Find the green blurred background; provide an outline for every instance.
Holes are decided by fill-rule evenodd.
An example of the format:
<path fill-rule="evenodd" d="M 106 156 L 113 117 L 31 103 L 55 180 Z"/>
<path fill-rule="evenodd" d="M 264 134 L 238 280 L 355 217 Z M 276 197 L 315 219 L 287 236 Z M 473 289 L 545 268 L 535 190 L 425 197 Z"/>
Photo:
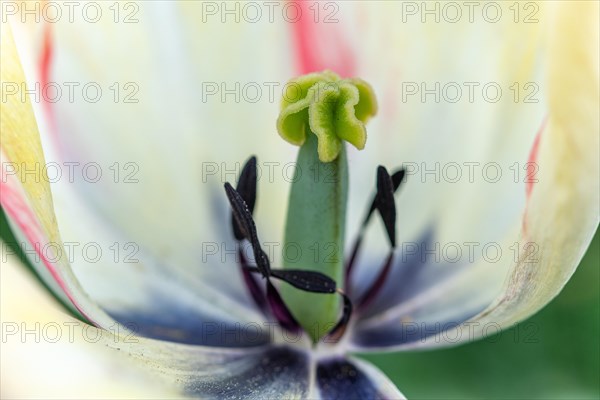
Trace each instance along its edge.
<path fill-rule="evenodd" d="M 600 395 L 600 235 L 596 232 L 595 238 L 577 271 L 559 296 L 537 314 L 513 328 L 477 342 L 455 348 L 429 351 L 391 353 L 364 356 L 382 369 L 409 399 L 560 399 L 598 399 Z M 0 210 L 0 237 L 7 243 L 17 243 L 7 226 L 4 213 Z"/>
<path fill-rule="evenodd" d="M 600 399 L 600 236 L 597 231 L 591 246 L 576 272 L 559 296 L 537 314 L 511 329 L 477 342 L 449 349 L 415 352 L 371 355 L 363 357 L 379 366 L 393 381 L 409 399 L 463 399 L 467 398 L 508 399 Z"/>

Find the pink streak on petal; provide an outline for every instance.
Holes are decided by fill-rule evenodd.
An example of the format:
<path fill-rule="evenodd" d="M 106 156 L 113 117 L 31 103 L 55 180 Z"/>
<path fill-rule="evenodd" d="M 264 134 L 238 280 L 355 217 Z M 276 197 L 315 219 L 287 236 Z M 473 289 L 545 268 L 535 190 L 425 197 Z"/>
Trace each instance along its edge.
<path fill-rule="evenodd" d="M 350 77 L 355 75 L 356 65 L 355 58 L 350 45 L 340 29 L 341 23 L 339 15 L 330 17 L 339 21 L 337 22 L 327 20 L 331 13 L 330 9 L 325 9 L 324 4 L 332 4 L 305 0 L 290 1 L 288 16 L 292 28 L 296 50 L 297 67 L 300 74 L 304 74 L 329 69 L 344 77 Z M 298 10 L 299 17 L 294 17 L 294 9 Z"/>
<path fill-rule="evenodd" d="M 534 187 L 537 180 L 535 174 L 537 170 L 535 164 L 537 160 L 539 145 L 541 136 L 546 126 L 547 118 L 544 119 L 537 133 L 532 146 L 528 159 L 528 163 L 526 171 L 526 195 L 528 200 Z"/>
<path fill-rule="evenodd" d="M 539 167 L 536 165 L 541 137 L 543 132 L 545 129 L 547 121 L 547 117 L 545 117 L 537 133 L 530 151 L 526 171 L 526 201 L 522 223 L 522 231 L 525 236 L 527 235 L 527 219 L 531 194 L 534 188 L 534 184 L 537 182 L 537 178 L 535 174 Z"/>
<path fill-rule="evenodd" d="M 8 176 L 3 168 L 2 173 L 2 180 L 0 183 L 0 188 L 2 195 L 0 198 L 0 204 L 16 223 L 36 252 L 54 279 L 77 310 L 89 321 L 93 323 L 93 319 L 80 307 L 63 279 L 53 263 L 49 260 L 44 251 L 42 251 L 43 244 L 49 243 L 43 232 L 37 219 L 28 207 L 18 187 L 16 179 L 12 176 Z"/>
<path fill-rule="evenodd" d="M 50 71 L 50 66 L 53 56 L 53 50 L 51 26 L 48 23 L 44 28 L 43 40 L 42 51 L 40 57 L 40 74 L 41 82 L 42 86 L 46 85 L 49 81 Z"/>
<path fill-rule="evenodd" d="M 54 44 L 51 24 L 47 23 L 44 27 L 43 36 L 43 40 L 39 62 L 39 69 L 40 83 L 42 88 L 50 83 L 51 71 L 54 57 Z M 45 96 L 42 96 L 43 104 L 43 109 L 47 117 L 50 136 L 56 146 L 58 144 L 58 140 L 55 116 L 53 112 L 52 104 L 46 100 Z"/>

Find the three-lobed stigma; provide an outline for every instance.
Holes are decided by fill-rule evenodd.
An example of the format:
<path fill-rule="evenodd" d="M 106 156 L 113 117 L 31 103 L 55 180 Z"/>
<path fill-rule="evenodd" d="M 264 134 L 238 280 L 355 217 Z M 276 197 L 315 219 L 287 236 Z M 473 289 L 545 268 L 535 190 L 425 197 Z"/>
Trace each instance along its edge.
<path fill-rule="evenodd" d="M 294 78 L 287 83 L 281 102 L 281 108 L 279 117 L 277 121 L 277 130 L 282 138 L 292 144 L 302 146 L 305 142 L 308 134 L 312 133 L 318 137 L 318 155 L 321 162 L 332 162 L 340 153 L 344 140 L 361 150 L 365 147 L 367 136 L 365 124 L 377 111 L 377 101 L 373 90 L 368 83 L 358 78 L 342 79 L 336 74 L 327 70 L 319 73 L 313 73 Z"/>

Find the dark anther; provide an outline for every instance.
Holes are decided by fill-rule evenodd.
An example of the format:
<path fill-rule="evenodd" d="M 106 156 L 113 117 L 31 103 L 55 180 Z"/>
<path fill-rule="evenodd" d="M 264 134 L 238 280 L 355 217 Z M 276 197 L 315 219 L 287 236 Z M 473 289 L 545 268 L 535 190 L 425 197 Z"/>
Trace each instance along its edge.
<path fill-rule="evenodd" d="M 364 219 L 352 249 L 351 255 L 345 269 L 345 283 L 344 288 L 349 294 L 350 288 L 350 279 L 351 273 L 362 244 L 364 231 L 373 213 L 381 202 L 379 199 L 380 195 L 379 182 L 380 169 L 384 167 L 378 167 L 378 190 Z M 393 174 L 391 178 L 393 189 L 393 193 L 395 193 L 403 182 L 406 173 L 406 169 L 400 169 Z M 390 237 L 388 230 L 388 235 L 393 248 L 395 245 L 395 228 L 391 230 L 394 232 L 393 237 Z M 385 218 L 382 213 L 382 215 L 385 224 Z M 386 222 L 386 231 L 388 228 Z M 394 219 L 394 225 L 395 223 L 395 217 Z"/>
<path fill-rule="evenodd" d="M 270 275 L 270 267 L 268 258 L 260 246 L 256 230 L 256 227 L 251 214 L 245 202 L 237 191 L 227 182 L 224 186 L 226 191 L 227 196 L 231 205 L 234 220 L 242 234 L 242 237 L 250 241 L 252 246 L 257 266 L 265 277 Z"/>
<path fill-rule="evenodd" d="M 336 291 L 342 296 L 343 300 L 343 308 L 342 315 L 340 319 L 333 329 L 329 332 L 325 340 L 327 342 L 337 342 L 344 334 L 347 328 L 349 322 L 352 315 L 353 309 L 352 303 L 349 297 L 342 291 L 339 289 Z"/>
<path fill-rule="evenodd" d="M 267 255 L 262 249 L 259 242 L 255 224 L 250 211 L 247 205 L 241 196 L 229 183 L 225 183 L 224 187 L 231 206 L 234 219 L 234 224 L 238 226 L 241 237 L 250 241 L 255 259 L 256 269 L 266 278 L 267 282 L 266 299 L 272 313 L 279 323 L 283 328 L 296 333 L 300 328 L 300 326 L 291 313 L 283 301 L 281 297 L 269 279 L 271 273 L 270 264 Z"/>
<path fill-rule="evenodd" d="M 252 156 L 246 163 L 240 175 L 236 189 L 246 204 L 250 213 L 253 214 L 256 200 L 257 186 L 257 178 L 256 157 Z M 235 216 L 232 219 L 232 225 L 234 236 L 238 241 L 243 240 L 244 236 L 235 220 Z"/>
<path fill-rule="evenodd" d="M 251 243 L 256 234 L 256 229 L 250 212 L 245 202 L 238 192 L 233 188 L 229 182 L 226 182 L 224 186 L 227 196 L 232 208 L 232 212 L 235 224 L 238 228 L 242 238 L 248 239 Z"/>
<path fill-rule="evenodd" d="M 255 262 L 258 268 L 265 277 L 270 276 L 271 272 L 270 262 L 265 252 L 258 246 L 257 248 L 253 243 L 253 252 L 255 256 Z"/>
<path fill-rule="evenodd" d="M 405 169 L 400 169 L 394 173 L 391 177 L 393 186 L 393 192 L 395 193 L 398 189 L 403 181 L 406 171 Z M 363 222 L 362 229 L 366 226 L 370 219 L 373 213 L 377 208 L 379 189 L 372 202 L 371 206 Z"/>
<path fill-rule="evenodd" d="M 403 182 L 406 171 L 405 169 L 401 169 L 392 174 L 392 180 L 394 188 L 394 193 L 398 189 L 401 183 Z"/>
<path fill-rule="evenodd" d="M 251 221 L 256 198 L 257 175 L 256 172 L 256 157 L 251 157 L 245 165 L 238 181 L 237 192 L 242 199 L 251 217 L 244 217 L 246 221 Z M 246 269 L 249 265 L 247 260 L 241 248 L 238 252 L 242 269 L 242 277 L 254 301 L 261 311 L 266 312 L 267 304 L 265 292 L 260 287 L 254 276 Z M 241 241 L 247 236 L 252 236 L 246 232 L 256 229 L 248 226 L 248 222 L 246 222 L 246 227 L 242 229 L 239 222 L 240 217 L 239 212 L 246 213 L 241 210 L 244 208 L 240 206 L 238 214 L 233 210 L 231 220 L 234 236 L 237 241 Z M 268 270 L 268 260 L 265 262 L 264 254 L 261 249 L 257 264 L 260 264 L 262 272 Z M 228 183 L 225 187 L 228 197 L 232 203 L 232 208 L 235 208 L 233 202 L 240 203 L 232 191 L 227 188 Z M 252 250 L 256 250 L 254 244 Z M 254 225 L 253 221 L 250 225 Z"/>
<path fill-rule="evenodd" d="M 377 185 L 376 206 L 383 220 L 390 242 L 391 247 L 394 248 L 396 244 L 395 240 L 396 208 L 395 206 L 393 182 L 391 177 L 384 166 L 379 166 L 377 172 Z"/>
<path fill-rule="evenodd" d="M 270 263 L 267 255 L 261 248 L 251 210 L 240 193 L 228 183 L 224 183 L 225 190 L 232 208 L 233 222 L 234 229 L 238 229 L 239 236 L 235 237 L 240 241 L 246 238 L 252 246 L 256 267 L 249 266 L 245 257 L 240 253 L 241 261 L 244 277 L 252 296 L 259 307 L 263 308 L 265 299 L 253 276 L 249 274 L 256 271 L 266 278 L 267 283 L 266 290 L 266 299 L 272 314 L 281 326 L 285 329 L 292 332 L 298 332 L 301 328 L 269 278 L 275 277 L 305 291 L 320 293 L 333 293 L 336 289 L 336 282 L 320 272 L 299 270 L 271 270 Z M 252 158 L 243 170 L 246 171 L 252 169 L 252 164 L 256 165 Z M 254 179 L 240 178 L 240 182 Z M 254 194 L 250 199 L 256 199 Z M 246 175 L 252 175 L 250 171 Z"/>
<path fill-rule="evenodd" d="M 276 277 L 299 289 L 309 292 L 320 293 L 334 293 L 336 289 L 336 282 L 326 275 L 317 271 L 297 270 L 272 270 L 272 276 Z"/>
<path fill-rule="evenodd" d="M 334 293 L 336 290 L 336 285 L 335 281 L 326 275 L 317 271 L 303 270 L 289 270 L 271 269 L 271 277 L 279 279 L 301 290 L 314 293 Z M 250 267 L 245 268 L 250 272 L 259 273 L 261 272 L 258 268 Z"/>

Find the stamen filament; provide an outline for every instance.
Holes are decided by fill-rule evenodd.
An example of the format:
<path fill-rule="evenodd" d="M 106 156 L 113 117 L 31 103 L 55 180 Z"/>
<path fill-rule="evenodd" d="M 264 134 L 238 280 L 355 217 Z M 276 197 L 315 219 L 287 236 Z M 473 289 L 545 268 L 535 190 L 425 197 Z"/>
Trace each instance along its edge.
<path fill-rule="evenodd" d="M 379 188 L 371 203 L 371 205 L 361 225 L 353 246 L 350 258 L 345 268 L 344 283 L 344 287 L 348 295 L 351 295 L 351 280 L 354 264 L 355 266 L 358 254 L 361 248 L 366 228 L 375 210 L 378 209 L 380 191 Z M 393 187 L 393 195 L 397 191 L 404 180 L 406 169 L 401 169 L 392 174 L 391 179 Z M 389 241 L 392 241 L 391 237 Z"/>
<path fill-rule="evenodd" d="M 342 290 L 338 289 L 337 292 L 342 296 L 343 300 L 343 307 L 342 316 L 338 322 L 334 327 L 327 335 L 326 342 L 335 342 L 339 341 L 344 334 L 346 330 L 351 317 L 353 312 L 353 307 L 352 303 L 350 299 Z"/>
<path fill-rule="evenodd" d="M 302 329 L 300 325 L 291 313 L 277 290 L 267 277 L 267 301 L 270 307 L 272 313 L 282 328 L 294 333 L 298 332 Z"/>
<path fill-rule="evenodd" d="M 375 299 L 379 293 L 385 282 L 391 268 L 393 262 L 394 254 L 393 249 L 389 254 L 385 261 L 381 270 L 376 278 L 361 298 L 357 303 L 357 311 L 362 311 L 368 307 Z"/>
<path fill-rule="evenodd" d="M 267 305 L 266 296 L 263 289 L 259 285 L 256 279 L 249 270 L 249 266 L 248 261 L 243 253 L 241 249 L 237 252 L 239 253 L 242 276 L 250 294 L 258 308 L 266 315 L 268 312 Z"/>

